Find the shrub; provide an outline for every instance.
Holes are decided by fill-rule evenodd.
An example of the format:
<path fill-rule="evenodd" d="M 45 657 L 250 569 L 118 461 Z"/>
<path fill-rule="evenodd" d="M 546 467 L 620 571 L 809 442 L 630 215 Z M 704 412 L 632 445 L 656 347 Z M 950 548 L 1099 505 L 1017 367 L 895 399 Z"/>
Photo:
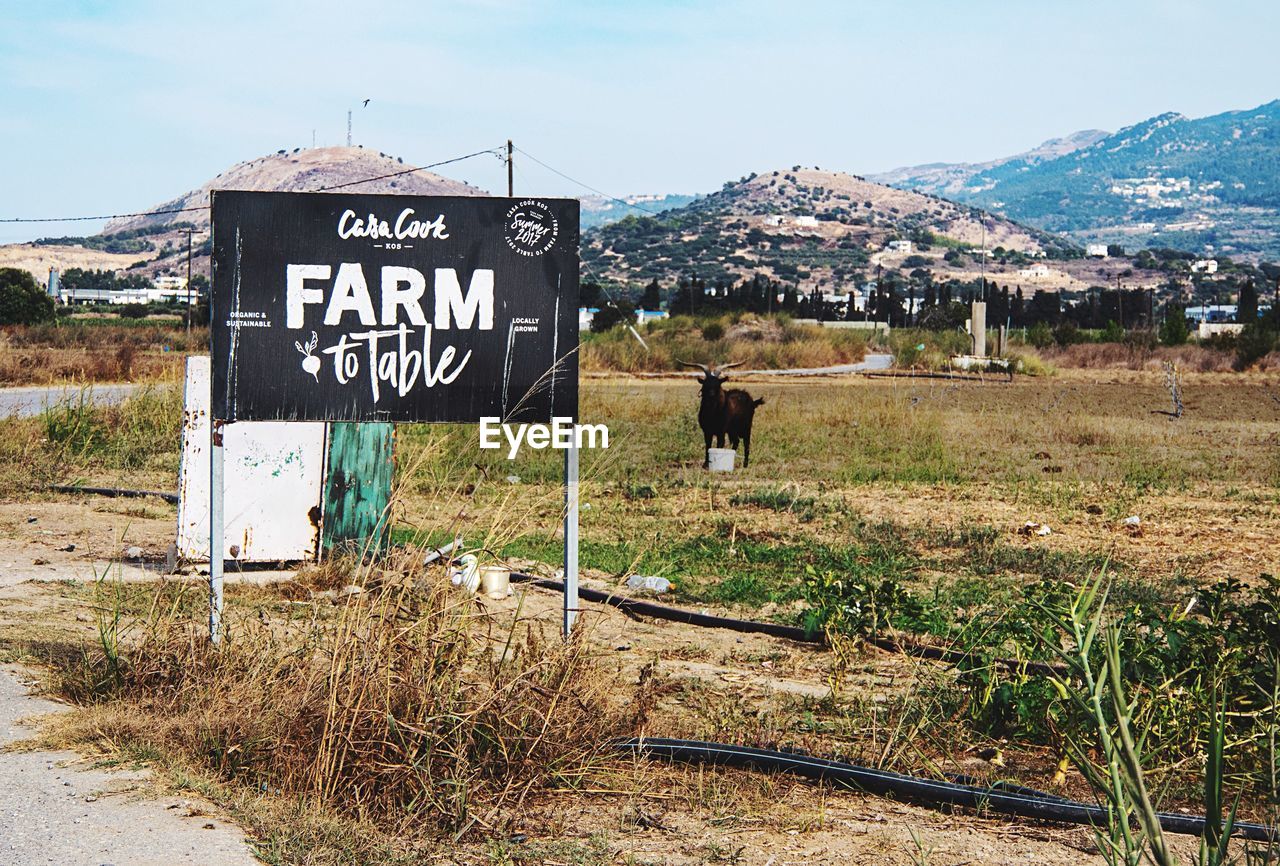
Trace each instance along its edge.
<path fill-rule="evenodd" d="M 1236 370 L 1244 370 L 1251 366 L 1275 349 L 1277 345 L 1277 336 L 1276 332 L 1259 324 L 1255 323 L 1245 326 L 1238 336 L 1236 344 L 1236 355 L 1234 366 Z"/>
<path fill-rule="evenodd" d="M 28 325 L 51 321 L 55 318 L 55 305 L 53 299 L 42 290 L 32 274 L 25 270 L 14 268 L 0 268 L 0 325 Z"/>
<path fill-rule="evenodd" d="M 716 341 L 722 339 L 724 335 L 724 327 L 717 321 L 712 321 L 703 325 L 700 330 L 701 335 L 704 340 L 711 341 Z"/>
<path fill-rule="evenodd" d="M 1034 347 L 1038 349 L 1045 349 L 1054 344 L 1054 334 L 1046 322 L 1037 322 L 1027 331 L 1027 341 Z"/>
<path fill-rule="evenodd" d="M 602 306 L 592 318 L 591 329 L 592 333 L 605 333 L 620 325 L 624 325 L 633 322 L 635 315 L 635 309 L 630 303 L 623 301 L 619 303 L 610 303 Z"/>
<path fill-rule="evenodd" d="M 1189 332 L 1183 307 L 1171 304 L 1166 311 L 1165 318 L 1160 327 L 1159 336 L 1160 342 L 1167 346 L 1176 346 L 1185 344 L 1189 336 Z"/>

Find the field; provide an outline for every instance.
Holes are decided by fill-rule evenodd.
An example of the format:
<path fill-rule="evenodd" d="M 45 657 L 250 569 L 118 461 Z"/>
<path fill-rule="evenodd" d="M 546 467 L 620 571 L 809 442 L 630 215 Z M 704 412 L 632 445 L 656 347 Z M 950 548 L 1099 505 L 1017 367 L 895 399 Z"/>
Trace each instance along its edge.
<path fill-rule="evenodd" d="M 152 381 L 169 377 L 180 371 L 185 354 L 208 350 L 208 329 L 197 329 L 188 334 L 178 316 L 158 317 L 136 320 L 87 316 L 62 321 L 58 324 L 0 329 L 0 385 L 43 385 L 57 383 Z"/>
<path fill-rule="evenodd" d="M 587 604 L 579 643 L 559 648 L 557 596 L 530 588 L 505 601 L 467 601 L 441 587 L 445 575 L 401 557 L 377 566 L 335 562 L 282 584 L 237 583 L 228 590 L 233 643 L 220 658 L 199 643 L 203 604 L 198 575 L 158 583 L 117 558 L 126 543 L 159 560 L 173 532 L 172 507 L 155 502 L 95 501 L 51 495 L 41 485 L 66 479 L 159 490 L 175 487 L 179 403 L 174 384 L 161 384 L 115 410 L 68 406 L 41 419 L 0 421 L 0 554 L 11 578 L 0 587 L 0 653 L 49 667 L 51 687 L 84 708 L 49 737 L 118 761 L 148 760 L 166 785 L 206 793 L 251 829 L 270 862 L 681 863 L 885 862 L 908 863 L 1101 862 L 1091 830 L 962 813 L 948 814 L 765 774 L 638 762 L 599 749 L 606 738 L 639 733 L 791 748 L 934 778 L 957 773 L 1091 800 L 1095 794 L 1072 760 L 1097 756 L 1096 728 L 1026 662 L 1052 663 L 1073 645 L 1059 619 L 1080 587 L 1109 580 L 1106 614 L 1124 625 L 1118 640 L 1153 795 L 1162 807 L 1200 812 L 1212 719 L 1229 718 L 1225 752 L 1227 802 L 1239 792 L 1241 818 L 1275 821 L 1277 774 L 1275 701 L 1264 665 L 1275 659 L 1280 520 L 1280 382 L 1272 373 L 1183 373 L 1183 416 L 1173 419 L 1167 383 L 1159 370 L 1063 369 L 1056 375 L 1003 381 L 843 378 L 741 380 L 764 404 L 757 414 L 750 469 L 715 477 L 702 471 L 696 385 L 688 378 L 593 377 L 582 382 L 582 421 L 610 425 L 610 448 L 582 454 L 582 560 L 588 586 L 621 591 L 628 574 L 662 575 L 676 584 L 663 603 L 810 628 L 826 646 L 629 618 L 607 607 Z M 524 451 L 514 462 L 479 448 L 473 427 L 400 428 L 395 542 L 434 545 L 459 533 L 483 558 L 550 575 L 559 564 L 560 454 Z M 945 648 L 957 654 L 945 663 L 873 647 L 887 638 L 903 647 Z M 129 577 L 125 583 L 59 580 L 69 573 Z M 1172 846 L 1189 856 L 1197 841 L 1183 837 Z M 416 748 L 445 743 L 428 761 Z"/>

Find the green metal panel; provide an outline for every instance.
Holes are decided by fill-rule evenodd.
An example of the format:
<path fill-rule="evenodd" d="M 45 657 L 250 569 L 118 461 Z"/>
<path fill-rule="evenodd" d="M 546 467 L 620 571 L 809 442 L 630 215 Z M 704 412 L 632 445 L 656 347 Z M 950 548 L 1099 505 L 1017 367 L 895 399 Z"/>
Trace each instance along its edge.
<path fill-rule="evenodd" d="M 329 424 L 329 441 L 323 499 L 322 552 L 326 554 L 336 549 L 359 553 L 381 553 L 386 550 L 389 538 L 389 506 L 394 470 L 394 425 L 389 423 L 364 423 L 346 422 Z"/>

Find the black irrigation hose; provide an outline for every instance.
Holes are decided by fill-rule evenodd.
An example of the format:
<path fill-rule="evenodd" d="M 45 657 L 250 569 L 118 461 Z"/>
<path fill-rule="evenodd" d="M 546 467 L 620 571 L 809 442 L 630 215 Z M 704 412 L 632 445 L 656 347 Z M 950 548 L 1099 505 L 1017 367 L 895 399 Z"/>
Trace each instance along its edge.
<path fill-rule="evenodd" d="M 50 485 L 49 489 L 56 492 L 130 498 L 156 497 L 170 503 L 176 504 L 180 501 L 178 494 L 166 492 L 70 485 Z"/>
<path fill-rule="evenodd" d="M 716 616 L 629 598 L 583 587 L 578 590 L 580 599 L 611 605 L 626 613 L 697 626 L 768 635 L 800 642 L 821 644 L 826 642 L 822 633 L 812 633 L 801 627 Z M 870 636 L 865 640 L 881 649 L 954 664 L 971 659 L 970 654 L 955 650 L 920 644 L 906 644 L 888 637 Z M 1007 659 L 992 659 L 991 662 L 1009 670 L 1021 670 L 1042 675 L 1065 673 L 1065 667 L 1048 663 Z M 563 582 L 517 572 L 511 574 L 511 581 L 527 582 L 539 587 L 563 592 Z"/>
<path fill-rule="evenodd" d="M 781 624 L 750 621 L 712 615 L 642 601 L 580 586 L 578 593 L 580 599 L 611 605 L 626 613 L 710 628 L 717 628 L 746 633 L 758 633 L 802 642 L 822 643 L 822 635 L 812 636 L 803 628 Z M 527 582 L 540 587 L 563 592 L 564 586 L 562 581 L 544 578 L 517 572 L 511 574 L 511 581 Z"/>
<path fill-rule="evenodd" d="M 983 786 L 931 780 L 824 759 L 800 753 L 783 752 L 717 743 L 661 738 L 628 738 L 611 743 L 615 750 L 682 763 L 706 763 L 734 768 L 787 773 L 818 781 L 825 781 L 871 794 L 892 797 L 926 807 L 955 806 L 1033 819 L 1094 826 L 1106 826 L 1109 818 L 1106 809 L 1027 788 L 1001 785 Z M 1164 813 L 1157 814 L 1162 829 L 1171 833 L 1200 836 L 1205 833 L 1205 817 Z M 1237 822 L 1231 834 L 1252 841 L 1272 843 L 1280 841 L 1280 830 L 1261 823 Z"/>

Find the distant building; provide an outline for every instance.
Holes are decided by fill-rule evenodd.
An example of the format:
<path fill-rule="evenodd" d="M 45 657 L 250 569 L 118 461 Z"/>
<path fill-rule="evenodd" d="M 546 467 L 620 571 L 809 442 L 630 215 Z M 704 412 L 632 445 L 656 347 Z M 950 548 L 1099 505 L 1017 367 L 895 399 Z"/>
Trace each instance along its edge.
<path fill-rule="evenodd" d="M 764 218 L 764 223 L 766 226 L 779 227 L 783 225 L 784 218 L 779 215 L 769 215 Z"/>
<path fill-rule="evenodd" d="M 1184 315 L 1190 322 L 1217 323 L 1223 323 L 1234 322 L 1238 314 L 1238 305 L 1211 305 L 1188 307 L 1184 310 Z"/>
<path fill-rule="evenodd" d="M 636 312 L 637 325 L 643 325 L 649 322 L 666 319 L 670 316 L 669 312 L 660 310 L 650 310 L 638 309 Z"/>
<path fill-rule="evenodd" d="M 153 286 L 157 289 L 162 290 L 186 290 L 187 281 L 185 277 L 173 276 L 158 276 L 152 279 Z"/>
<path fill-rule="evenodd" d="M 1202 272 L 1206 274 L 1215 274 L 1218 269 L 1218 262 L 1214 259 L 1203 259 L 1193 262 L 1191 268 L 1192 272 Z"/>
<path fill-rule="evenodd" d="M 578 312 L 579 314 L 579 331 L 590 330 L 595 314 L 599 312 L 599 308 L 594 308 L 580 307 Z"/>
<path fill-rule="evenodd" d="M 1109 254 L 1107 245 L 1102 243 L 1092 243 L 1086 245 L 1086 256 L 1091 257 L 1108 258 Z"/>
<path fill-rule="evenodd" d="M 1196 333 L 1197 338 L 1203 340 L 1214 336 L 1223 334 L 1236 335 L 1242 332 L 1245 327 L 1243 323 L 1205 322 L 1202 321 L 1197 324 Z"/>
<path fill-rule="evenodd" d="M 1048 277 L 1051 273 L 1048 266 L 1041 263 L 1037 263 L 1025 268 L 1019 269 L 1017 276 L 1028 279 L 1038 279 Z"/>
<path fill-rule="evenodd" d="M 815 216 L 809 215 L 795 217 L 795 224 L 797 227 L 812 228 L 818 227 L 819 222 Z"/>
<path fill-rule="evenodd" d="M 910 254 L 913 252 L 914 248 L 913 242 L 909 240 L 895 240 L 889 242 L 886 247 L 888 251 L 897 253 Z"/>

